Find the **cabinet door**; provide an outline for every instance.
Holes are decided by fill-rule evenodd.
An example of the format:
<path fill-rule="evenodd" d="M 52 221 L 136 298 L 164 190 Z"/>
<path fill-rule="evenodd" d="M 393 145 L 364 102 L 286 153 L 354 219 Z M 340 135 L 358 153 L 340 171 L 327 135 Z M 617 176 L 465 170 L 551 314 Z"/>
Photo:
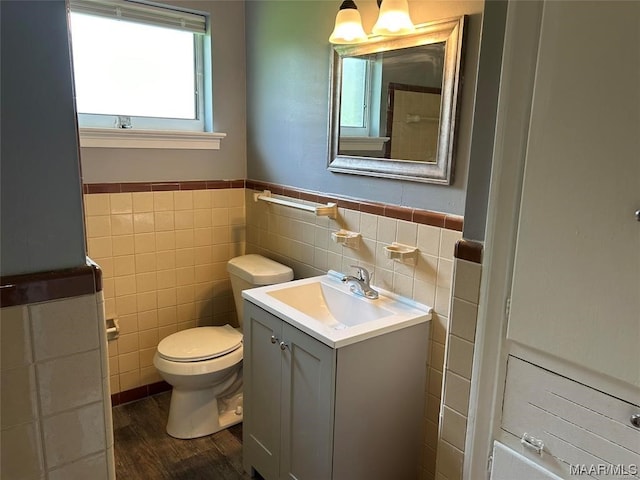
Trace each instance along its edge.
<path fill-rule="evenodd" d="M 243 374 L 244 402 L 243 444 L 244 450 L 244 468 L 250 474 L 254 468 L 267 480 L 278 478 L 280 453 L 281 361 L 282 353 L 279 347 L 282 321 L 245 300 L 244 305 L 244 370 Z M 278 339 L 272 344 L 272 336 Z"/>
<path fill-rule="evenodd" d="M 640 249 L 640 225 L 633 213 L 640 208 L 640 89 L 640 2 L 558 2 L 548 1 L 544 5 L 526 159 L 508 331 L 508 339 L 640 388 Z"/>
<path fill-rule="evenodd" d="M 334 350 L 291 326 L 283 323 L 283 339 L 287 345 L 282 355 L 282 407 L 281 428 L 282 432 L 280 478 L 290 480 L 327 480 L 331 478 L 333 434 L 333 423 L 334 373 L 335 357 Z"/>

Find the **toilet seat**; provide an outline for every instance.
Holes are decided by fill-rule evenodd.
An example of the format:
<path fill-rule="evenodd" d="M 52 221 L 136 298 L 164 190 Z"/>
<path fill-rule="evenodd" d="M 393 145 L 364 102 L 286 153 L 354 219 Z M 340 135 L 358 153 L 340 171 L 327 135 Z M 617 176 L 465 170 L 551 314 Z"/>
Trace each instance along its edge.
<path fill-rule="evenodd" d="M 161 358 L 174 362 L 200 362 L 224 356 L 240 348 L 242 344 L 242 334 L 229 325 L 215 327 L 198 327 L 185 330 L 172 334 L 165 338 L 158 344 L 157 353 Z"/>

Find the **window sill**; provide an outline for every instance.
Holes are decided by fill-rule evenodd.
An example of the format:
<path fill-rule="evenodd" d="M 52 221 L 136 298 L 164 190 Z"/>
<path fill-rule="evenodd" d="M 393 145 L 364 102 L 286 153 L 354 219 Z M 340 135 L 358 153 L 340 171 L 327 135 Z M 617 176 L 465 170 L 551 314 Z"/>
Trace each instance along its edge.
<path fill-rule="evenodd" d="M 381 151 L 384 145 L 391 137 L 378 137 L 356 136 L 340 136 L 339 141 L 339 145 L 340 151 Z"/>
<path fill-rule="evenodd" d="M 156 149 L 186 149 L 219 150 L 222 139 L 226 137 L 226 133 L 206 132 L 172 131 L 93 128 L 80 128 L 79 134 L 80 138 L 80 147 L 87 148 L 133 148 Z"/>

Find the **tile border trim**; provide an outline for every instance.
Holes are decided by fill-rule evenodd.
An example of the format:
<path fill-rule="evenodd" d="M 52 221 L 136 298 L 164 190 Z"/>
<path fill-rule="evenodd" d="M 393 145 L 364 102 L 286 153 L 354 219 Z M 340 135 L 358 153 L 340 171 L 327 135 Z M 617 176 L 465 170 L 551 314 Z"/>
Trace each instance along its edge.
<path fill-rule="evenodd" d="M 362 201 L 351 197 L 327 194 L 320 192 L 305 190 L 272 183 L 246 179 L 248 180 L 217 180 L 195 181 L 157 182 L 103 183 L 89 183 L 83 185 L 83 194 L 171 191 L 210 189 L 249 188 L 257 191 L 268 190 L 275 194 L 317 203 L 325 203 L 332 202 L 337 203 L 338 207 L 386 217 L 463 232 L 463 216 L 388 204 Z"/>
<path fill-rule="evenodd" d="M 1 308 L 43 302 L 73 297 L 89 294 L 94 294 L 102 290 L 102 271 L 99 266 L 87 257 L 87 265 L 52 271 L 40 272 L 6 276 L 0 277 L 0 304 Z"/>
<path fill-rule="evenodd" d="M 483 248 L 483 244 L 479 242 L 471 240 L 463 239 L 459 239 L 456 243 L 454 251 L 454 258 L 460 259 L 479 264 L 483 263 L 482 262 Z"/>
<path fill-rule="evenodd" d="M 141 386 L 128 390 L 112 394 L 111 395 L 111 407 L 138 400 L 161 393 L 168 391 L 172 389 L 171 385 L 164 381 L 158 382 Z"/>
<path fill-rule="evenodd" d="M 461 216 L 388 204 L 361 201 L 357 199 L 349 197 L 325 194 L 318 192 L 304 190 L 261 181 L 245 180 L 246 188 L 259 191 L 267 189 L 275 194 L 318 203 L 325 203 L 332 202 L 337 203 L 338 207 L 391 218 L 413 222 L 462 232 L 463 227 L 463 217 Z"/>
<path fill-rule="evenodd" d="M 83 184 L 83 194 L 113 193 L 148 192 L 161 191 L 200 190 L 209 189 L 245 188 L 245 180 L 209 180 L 207 181 L 144 182 L 87 183 Z"/>

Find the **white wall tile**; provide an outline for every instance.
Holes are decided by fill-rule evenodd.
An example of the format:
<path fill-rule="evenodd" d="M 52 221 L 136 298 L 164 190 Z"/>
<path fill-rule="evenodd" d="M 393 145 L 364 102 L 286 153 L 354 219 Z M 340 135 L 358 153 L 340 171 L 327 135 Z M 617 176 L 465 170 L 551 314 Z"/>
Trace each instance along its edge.
<path fill-rule="evenodd" d="M 442 287 L 451 289 L 452 284 L 453 268 L 453 261 L 441 258 L 438 261 L 437 283 L 438 287 Z"/>
<path fill-rule="evenodd" d="M 466 416 L 464 416 L 444 405 L 442 415 L 441 438 L 443 439 L 458 449 L 464 452 L 464 446 L 466 434 Z"/>
<path fill-rule="evenodd" d="M 421 253 L 437 257 L 439 254 L 441 231 L 443 229 L 436 227 L 422 224 L 418 225 L 417 238 L 417 246 Z"/>
<path fill-rule="evenodd" d="M 459 259 L 456 258 L 455 265 L 454 296 L 472 303 L 477 304 L 479 295 L 481 274 L 481 265 L 471 262 Z"/>
<path fill-rule="evenodd" d="M 98 348 L 99 346 L 98 323 L 95 294 L 69 299 L 39 304 L 30 305 L 29 308 L 33 338 L 35 360 L 44 360 Z"/>
<path fill-rule="evenodd" d="M 430 361 L 429 363 L 432 368 L 442 372 L 444 363 L 445 353 L 445 346 L 437 342 L 432 342 L 431 346 L 431 350 Z M 438 392 L 438 396 L 440 395 Z"/>
<path fill-rule="evenodd" d="M 447 365 L 449 370 L 467 379 L 471 379 L 474 345 L 470 342 L 450 334 L 447 350 Z"/>
<path fill-rule="evenodd" d="M 417 246 L 417 238 L 418 224 L 411 222 L 400 220 L 398 220 L 397 225 L 397 229 L 396 242 L 406 245 L 411 246 Z"/>
<path fill-rule="evenodd" d="M 438 441 L 437 468 L 437 474 L 443 476 L 448 480 L 462 480 L 462 469 L 464 456 L 463 452 L 447 442 L 442 440 Z"/>
<path fill-rule="evenodd" d="M 0 368 L 3 370 L 28 365 L 32 362 L 31 339 L 27 307 L 23 306 L 14 306 L 0 309 Z"/>
<path fill-rule="evenodd" d="M 447 372 L 446 375 L 444 389 L 444 404 L 462 415 L 467 416 L 468 414 L 470 387 L 470 380 L 462 377 L 452 372 Z"/>
<path fill-rule="evenodd" d="M 428 383 L 427 392 L 432 395 L 438 398 L 441 398 L 442 392 L 441 393 L 442 381 L 443 376 L 442 372 L 431 366 L 429 366 L 428 371 Z"/>
<path fill-rule="evenodd" d="M 10 428 L 2 430 L 0 436 L 0 458 L 3 460 L 0 463 L 0 478 L 5 479 L 40 480 L 44 472 L 42 449 L 40 442 L 40 434 L 37 422 L 35 422 L 20 425 Z"/>
<path fill-rule="evenodd" d="M 446 259 L 453 260 L 454 254 L 455 245 L 462 237 L 462 233 L 454 230 L 442 229 L 441 234 L 441 240 L 440 245 L 439 256 Z"/>
<path fill-rule="evenodd" d="M 394 273 L 393 286 L 393 291 L 398 294 L 409 298 L 413 298 L 413 276 L 405 275 L 398 273 Z"/>
<path fill-rule="evenodd" d="M 363 237 L 374 241 L 377 237 L 378 216 L 371 214 L 365 213 L 361 213 L 360 222 L 360 232 Z"/>
<path fill-rule="evenodd" d="M 3 369 L 0 373 L 0 412 L 1 428 L 4 429 L 17 425 L 27 423 L 36 420 L 37 414 L 37 394 L 35 380 L 35 373 L 33 365 L 8 369 Z"/>
<path fill-rule="evenodd" d="M 425 423 L 425 444 L 433 448 L 436 448 L 438 441 L 438 424 L 427 420 Z"/>
<path fill-rule="evenodd" d="M 38 384 L 42 414 L 46 416 L 102 400 L 102 379 L 100 350 L 95 350 L 39 363 L 37 367 Z"/>
<path fill-rule="evenodd" d="M 448 325 L 448 321 L 447 317 L 440 315 L 436 312 L 433 312 L 431 322 L 431 335 L 430 337 L 432 341 L 440 344 L 441 345 L 445 345 L 447 336 Z"/>
<path fill-rule="evenodd" d="M 476 304 L 454 297 L 452 300 L 451 325 L 451 333 L 470 342 L 474 342 L 476 329 L 478 308 Z"/>
<path fill-rule="evenodd" d="M 386 217 L 378 217 L 377 241 L 388 245 L 396 240 L 397 229 L 397 225 L 398 221 L 394 219 Z"/>
<path fill-rule="evenodd" d="M 431 283 L 435 285 L 437 283 L 438 263 L 438 257 L 430 255 L 420 251 L 416 260 L 416 265 L 415 274 L 417 279 L 423 282 Z"/>
<path fill-rule="evenodd" d="M 61 480 L 80 479 L 103 480 L 109 480 L 106 451 L 98 454 L 89 456 L 63 466 L 63 467 L 48 471 L 48 480 Z"/>
<path fill-rule="evenodd" d="M 93 453 L 97 453 L 105 449 L 105 432 L 103 403 L 99 402 L 47 418 L 43 422 L 43 428 L 47 467 L 51 469 L 76 460 Z"/>
<path fill-rule="evenodd" d="M 436 312 L 446 317 L 449 317 L 449 310 L 451 298 L 451 290 L 448 288 L 436 287 L 436 298 L 434 307 L 435 307 Z"/>
<path fill-rule="evenodd" d="M 413 298 L 417 301 L 425 305 L 429 306 L 433 308 L 435 304 L 435 297 L 436 289 L 435 284 L 419 281 L 416 276 L 414 280 L 413 293 Z"/>

